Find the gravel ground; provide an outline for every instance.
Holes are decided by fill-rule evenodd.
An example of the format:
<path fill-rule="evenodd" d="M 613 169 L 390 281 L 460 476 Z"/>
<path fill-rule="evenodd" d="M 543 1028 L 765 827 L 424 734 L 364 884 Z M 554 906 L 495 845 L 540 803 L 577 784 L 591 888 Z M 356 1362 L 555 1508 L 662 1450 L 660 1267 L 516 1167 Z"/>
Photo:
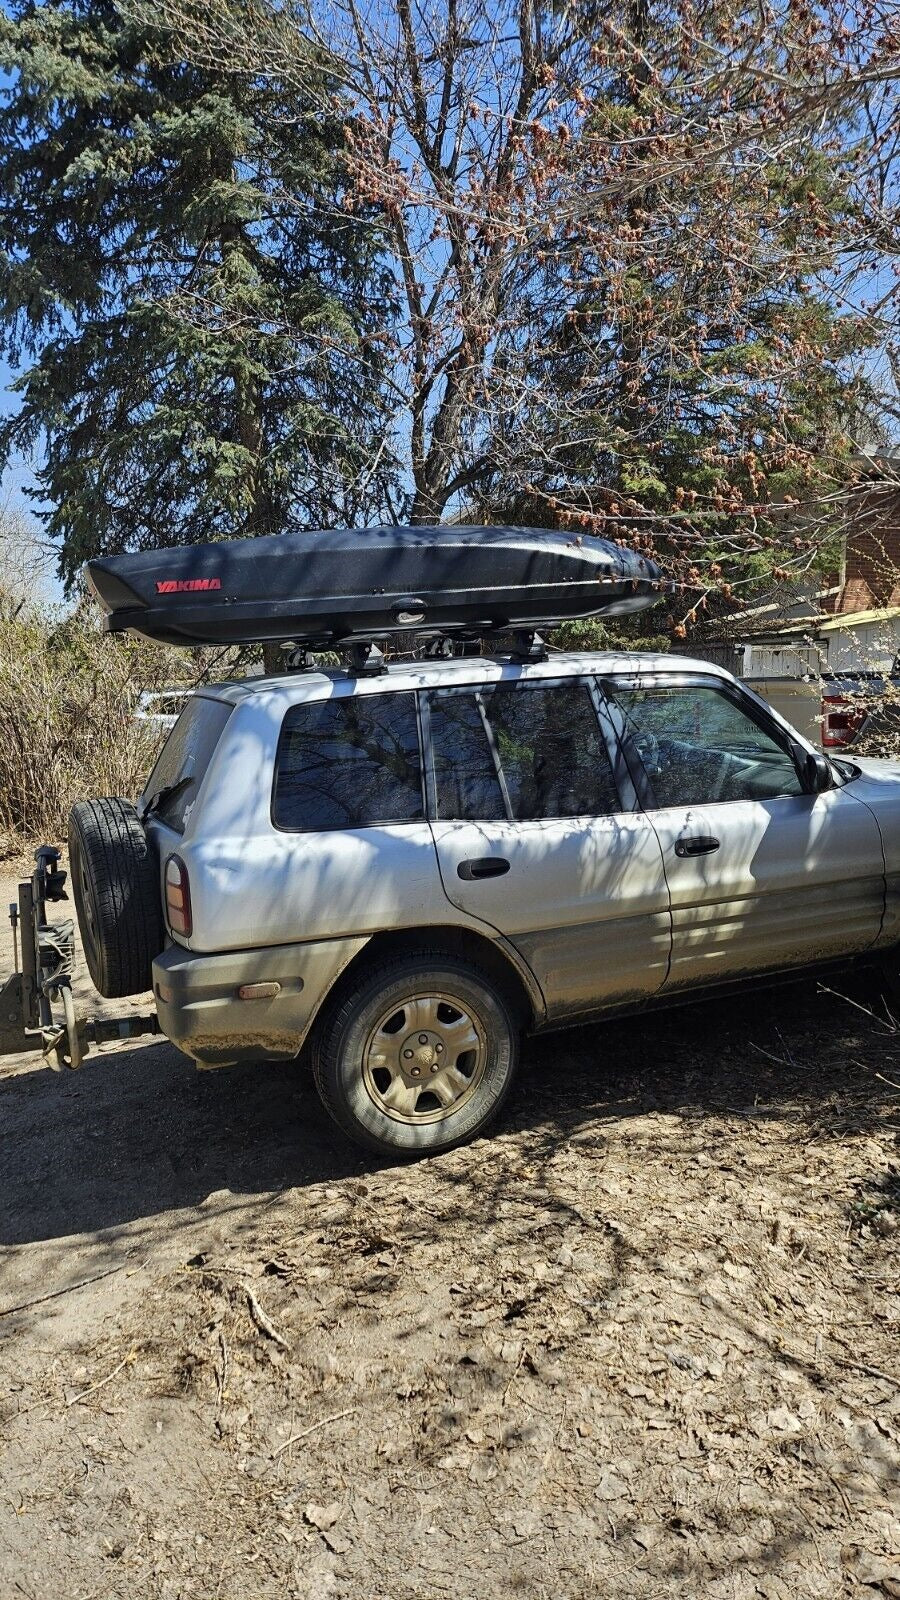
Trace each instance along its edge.
<path fill-rule="evenodd" d="M 520 1086 L 493 1139 L 416 1166 L 391 1165 L 356 1153 L 327 1122 L 303 1069 L 262 1066 L 200 1075 L 165 1042 L 108 1049 L 76 1073 L 57 1077 L 27 1057 L 0 1058 L 3 1147 L 0 1285 L 0 1595 L 95 1600 L 364 1597 L 536 1600 L 900 1596 L 900 1031 L 859 978 L 837 995 L 807 984 L 546 1037 L 527 1046 Z"/>

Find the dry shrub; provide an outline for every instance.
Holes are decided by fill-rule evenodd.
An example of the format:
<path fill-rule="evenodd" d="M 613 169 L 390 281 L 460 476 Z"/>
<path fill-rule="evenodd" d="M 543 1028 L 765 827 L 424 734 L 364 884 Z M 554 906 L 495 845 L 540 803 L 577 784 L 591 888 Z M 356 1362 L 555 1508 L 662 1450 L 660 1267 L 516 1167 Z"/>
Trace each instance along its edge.
<path fill-rule="evenodd" d="M 0 596 L 0 853 L 9 854 L 38 839 L 57 841 L 65 839 L 69 809 L 76 800 L 101 795 L 135 796 L 141 789 L 162 740 L 158 725 L 136 718 L 135 709 L 141 691 L 197 679 L 186 654 L 136 638 L 103 636 L 94 609 L 85 601 L 71 615 L 49 619 L 38 607 Z"/>

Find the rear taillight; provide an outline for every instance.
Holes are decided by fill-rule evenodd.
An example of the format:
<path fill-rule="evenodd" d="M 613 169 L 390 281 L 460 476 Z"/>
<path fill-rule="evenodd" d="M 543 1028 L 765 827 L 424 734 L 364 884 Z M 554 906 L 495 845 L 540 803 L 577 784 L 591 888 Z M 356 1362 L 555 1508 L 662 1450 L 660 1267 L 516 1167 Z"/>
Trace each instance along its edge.
<path fill-rule="evenodd" d="M 171 931 L 184 937 L 190 937 L 192 932 L 192 916 L 189 880 L 185 865 L 176 854 L 168 858 L 164 872 L 166 916 Z"/>
<path fill-rule="evenodd" d="M 822 745 L 825 750 L 843 747 L 851 743 L 858 733 L 866 715 L 865 709 L 840 696 L 824 696 L 822 703 Z"/>

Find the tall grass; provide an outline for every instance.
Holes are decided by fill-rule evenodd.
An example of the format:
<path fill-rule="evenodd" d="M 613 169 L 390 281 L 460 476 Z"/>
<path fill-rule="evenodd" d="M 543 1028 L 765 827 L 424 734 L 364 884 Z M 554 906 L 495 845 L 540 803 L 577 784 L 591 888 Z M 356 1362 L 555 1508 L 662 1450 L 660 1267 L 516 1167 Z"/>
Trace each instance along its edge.
<path fill-rule="evenodd" d="M 133 638 L 102 636 L 93 608 L 84 603 L 68 616 L 48 620 L 38 606 L 0 593 L 0 853 L 9 854 L 42 838 L 54 843 L 65 839 L 69 809 L 76 800 L 99 795 L 135 796 L 141 789 L 159 748 L 161 733 L 155 724 L 134 717 L 140 692 L 192 677 L 185 654 Z"/>

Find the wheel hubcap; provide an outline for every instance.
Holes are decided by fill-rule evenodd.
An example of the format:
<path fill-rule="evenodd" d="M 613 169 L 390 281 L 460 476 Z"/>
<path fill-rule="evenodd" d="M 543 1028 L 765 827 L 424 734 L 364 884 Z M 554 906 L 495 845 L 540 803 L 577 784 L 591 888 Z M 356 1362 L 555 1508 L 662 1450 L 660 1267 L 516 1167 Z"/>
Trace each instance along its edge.
<path fill-rule="evenodd" d="M 410 1124 L 437 1122 L 457 1112 L 473 1094 L 484 1072 L 487 1054 L 485 1030 L 479 1018 L 455 996 L 441 993 L 432 995 L 414 995 L 395 1004 L 381 1016 L 367 1039 L 363 1059 L 363 1077 L 369 1096 L 380 1111 L 395 1120 Z"/>

